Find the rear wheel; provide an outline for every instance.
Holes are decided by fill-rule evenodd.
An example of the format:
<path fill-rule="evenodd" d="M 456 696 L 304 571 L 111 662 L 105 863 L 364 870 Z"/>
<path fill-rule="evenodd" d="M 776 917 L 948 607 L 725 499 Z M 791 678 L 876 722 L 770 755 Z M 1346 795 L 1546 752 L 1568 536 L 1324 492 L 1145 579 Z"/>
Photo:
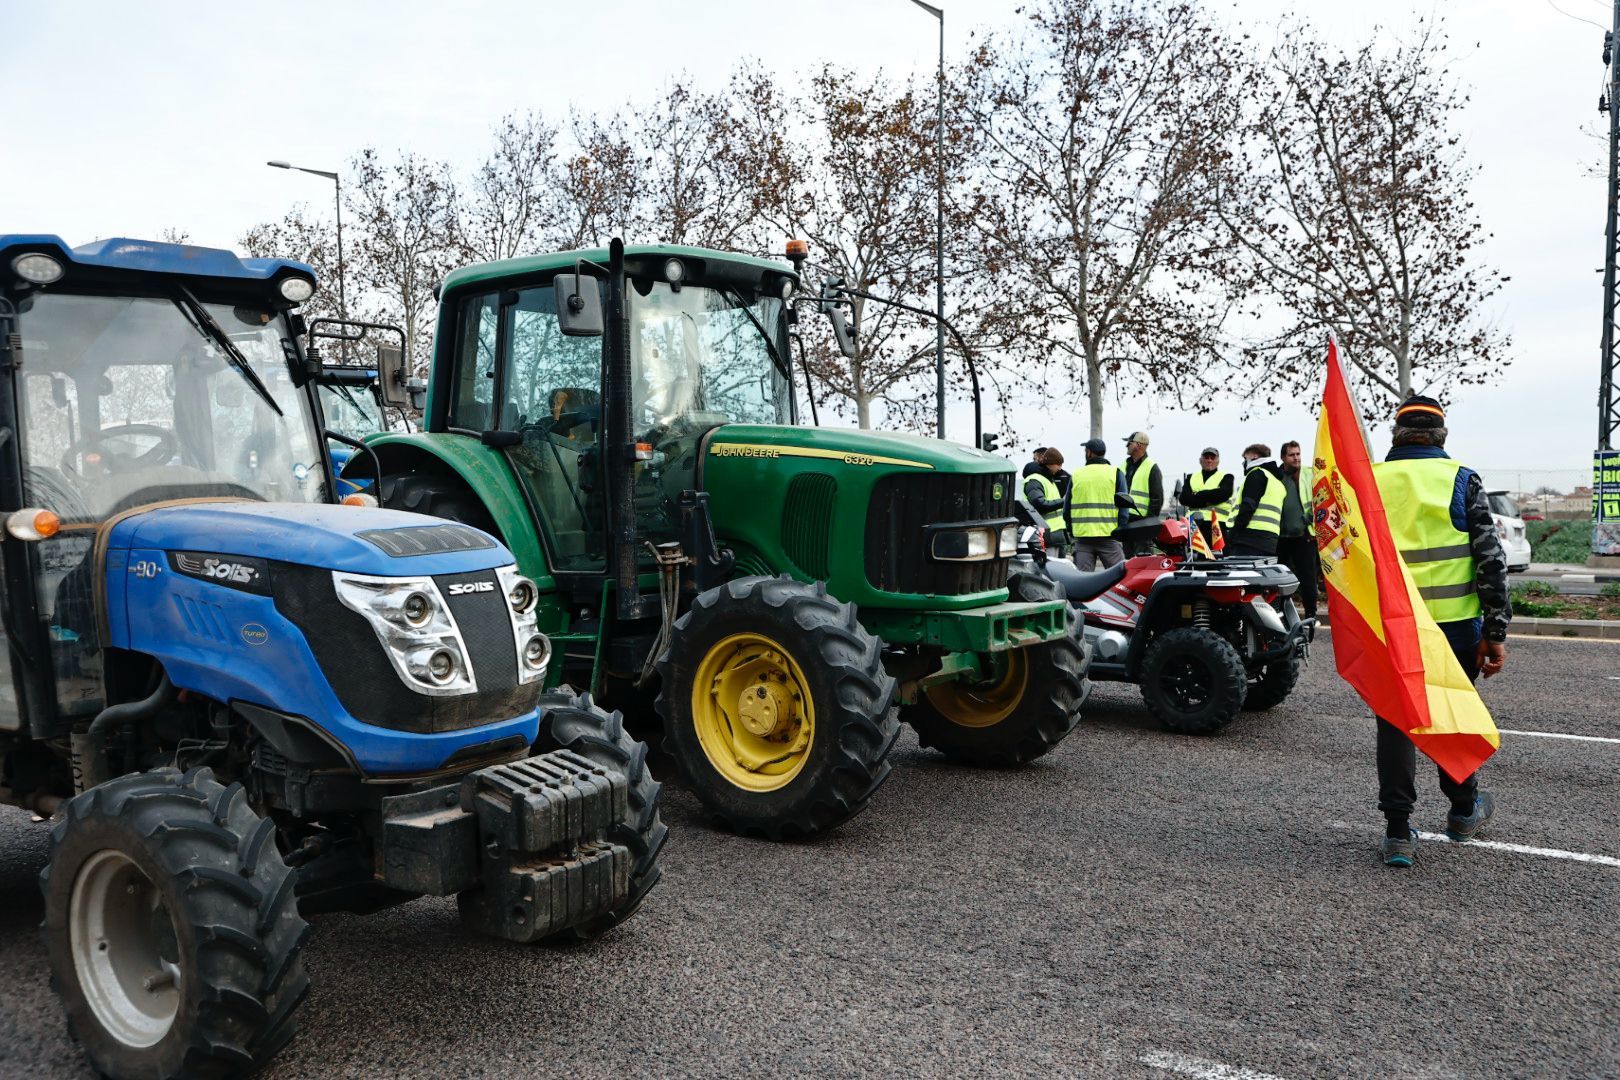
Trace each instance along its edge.
<path fill-rule="evenodd" d="M 1282 703 L 1290 694 L 1298 681 L 1301 665 L 1300 657 L 1291 654 L 1287 659 L 1275 661 L 1259 666 L 1254 676 L 1249 683 L 1243 707 L 1245 711 L 1264 711 Z"/>
<path fill-rule="evenodd" d="M 749 577 L 703 592 L 675 624 L 670 647 L 659 660 L 661 689 L 657 706 L 666 730 L 666 746 L 696 794 L 710 811 L 737 831 L 774 839 L 801 838 L 830 830 L 860 811 L 891 770 L 887 758 L 899 732 L 890 710 L 894 682 L 882 667 L 880 642 L 858 623 L 854 607 L 829 596 L 823 583 L 808 585 L 789 578 Z"/>
<path fill-rule="evenodd" d="M 632 861 L 629 893 L 626 902 L 614 911 L 582 926 L 572 927 L 546 939 L 547 943 L 568 945 L 593 940 L 633 915 L 661 876 L 659 859 L 668 831 L 659 814 L 660 785 L 646 768 L 647 746 L 627 734 L 621 712 L 607 712 L 594 705 L 590 696 L 558 691 L 541 697 L 542 718 L 535 749 L 538 754 L 563 749 L 575 752 L 594 763 L 621 772 L 629 781 L 629 818 L 610 830 L 609 839 L 628 848 Z"/>
<path fill-rule="evenodd" d="M 233 1076 L 259 1068 L 284 1046 L 294 1033 L 293 1010 L 309 987 L 298 955 L 307 928 L 296 909 L 293 872 L 283 862 L 274 843 L 275 826 L 249 808 L 240 784 L 220 785 L 209 770 L 161 769 L 112 780 L 72 799 L 52 833 L 51 858 L 41 877 L 46 913 L 44 930 L 52 979 L 63 1000 L 70 1030 L 98 1071 L 115 1076 Z"/>
<path fill-rule="evenodd" d="M 1194 627 L 1180 627 L 1155 636 L 1146 649 L 1138 677 L 1146 705 L 1167 729 L 1186 734 L 1214 734 L 1232 723 L 1244 705 L 1248 682 L 1242 658 L 1231 644 L 1210 630 Z"/>
<path fill-rule="evenodd" d="M 919 742 L 963 763 L 999 767 L 1020 765 L 1043 755 L 1063 740 L 1074 727 L 1090 689 L 1086 648 L 1071 614 L 1069 634 L 1048 643 L 990 654 L 986 679 L 976 681 L 958 680 L 927 687 L 917 702 L 901 707 L 901 717 L 918 732 Z M 1019 601 L 1064 600 L 1060 586 L 1037 571 L 1014 567 L 1008 590 Z"/>

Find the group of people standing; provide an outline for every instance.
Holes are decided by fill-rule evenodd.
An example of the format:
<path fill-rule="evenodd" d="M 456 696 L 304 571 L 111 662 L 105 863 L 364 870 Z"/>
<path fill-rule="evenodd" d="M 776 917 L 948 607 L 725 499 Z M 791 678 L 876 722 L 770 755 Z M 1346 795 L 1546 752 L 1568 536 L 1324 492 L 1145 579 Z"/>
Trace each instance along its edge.
<path fill-rule="evenodd" d="M 1309 473 L 1303 469 L 1300 443 L 1284 443 L 1280 462 L 1264 442 L 1244 448 L 1242 480 L 1221 468 L 1218 448 L 1206 447 L 1200 455 L 1199 469 L 1182 476 L 1172 494 L 1189 512 L 1213 547 L 1216 524 L 1221 528 L 1227 555 L 1275 556 L 1301 579 L 1300 600 L 1305 612 L 1314 612 L 1317 598 L 1317 559 Z M 1128 554 L 1116 531 L 1136 521 L 1157 517 L 1164 512 L 1166 498 L 1163 471 L 1149 456 L 1150 435 L 1138 430 L 1125 439 L 1125 461 L 1117 466 L 1108 460 L 1104 441 L 1094 438 L 1084 443 L 1084 465 L 1070 473 L 1060 449 L 1040 446 L 1023 469 L 1025 497 L 1046 520 L 1048 551 L 1069 556 L 1082 571 L 1115 566 Z M 1131 555 L 1150 550 L 1151 540 L 1133 541 Z"/>

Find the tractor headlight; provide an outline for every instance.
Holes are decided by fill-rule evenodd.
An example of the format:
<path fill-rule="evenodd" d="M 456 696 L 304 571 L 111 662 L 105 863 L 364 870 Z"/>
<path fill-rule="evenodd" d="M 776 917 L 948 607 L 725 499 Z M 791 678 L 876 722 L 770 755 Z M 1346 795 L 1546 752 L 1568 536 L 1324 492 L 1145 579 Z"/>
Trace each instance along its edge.
<path fill-rule="evenodd" d="M 1001 528 L 999 543 L 999 556 L 1004 557 L 1011 557 L 1017 554 L 1019 528 L 1018 524 L 1011 524 Z"/>
<path fill-rule="evenodd" d="M 11 261 L 12 270 L 22 279 L 32 284 L 45 285 L 58 281 L 64 275 L 64 269 L 59 261 L 49 255 L 35 252 L 18 255 Z"/>
<path fill-rule="evenodd" d="M 685 272 L 684 264 L 677 258 L 669 258 L 664 265 L 664 278 L 670 285 L 679 285 L 684 280 Z"/>
<path fill-rule="evenodd" d="M 998 532 L 990 527 L 980 527 L 936 532 L 932 536 L 931 553 L 933 558 L 942 561 L 983 561 L 996 558 L 999 549 Z"/>
<path fill-rule="evenodd" d="M 374 630 L 398 676 L 415 691 L 432 696 L 452 696 L 476 692 L 477 686 L 463 637 L 435 582 L 430 578 L 373 577 L 333 571 L 333 581 L 340 603 L 362 615 Z"/>
<path fill-rule="evenodd" d="M 543 680 L 547 672 L 551 655 L 551 645 L 548 638 L 538 630 L 538 590 L 533 582 L 520 574 L 514 565 L 496 568 L 497 578 L 507 600 L 517 658 L 518 680 L 520 684 Z"/>

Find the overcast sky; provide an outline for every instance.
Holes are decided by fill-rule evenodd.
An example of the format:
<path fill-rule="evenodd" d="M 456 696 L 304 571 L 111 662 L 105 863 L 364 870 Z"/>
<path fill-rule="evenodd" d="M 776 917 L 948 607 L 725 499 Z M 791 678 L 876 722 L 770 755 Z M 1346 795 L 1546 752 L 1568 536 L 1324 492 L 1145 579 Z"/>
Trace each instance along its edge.
<path fill-rule="evenodd" d="M 596 0 L 590 3 L 284 3 L 270 8 L 209 3 L 64 2 L 6 5 L 7 62 L 0 68 L 0 231 L 52 231 L 73 244 L 116 235 L 148 237 L 173 226 L 202 244 L 232 248 L 249 225 L 281 216 L 293 202 L 328 200 L 326 180 L 265 167 L 268 158 L 333 170 L 364 146 L 411 151 L 466 167 L 482 158 L 492 124 L 504 113 L 535 107 L 560 118 L 570 105 L 602 110 L 653 93 L 681 69 L 718 88 L 736 61 L 751 56 L 782 75 L 829 61 L 901 75 L 934 70 L 936 23 L 907 0 L 805 0 L 791 5 L 702 0 Z M 1474 96 L 1461 131 L 1481 174 L 1474 195 L 1492 239 L 1484 255 L 1513 278 L 1491 313 L 1514 336 L 1513 362 L 1498 383 L 1453 397 L 1451 450 L 1499 486 L 1531 486 L 1546 476 L 1565 486 L 1588 479 L 1595 438 L 1604 200 L 1597 100 L 1604 81 L 1601 29 L 1558 14 L 1546 0 L 1360 0 L 1356 5 L 1312 5 L 1316 26 L 1353 44 L 1379 31 L 1401 32 L 1418 12 L 1444 15 L 1453 39 L 1455 70 Z M 1143 426 L 1167 472 L 1185 472 L 1205 443 L 1219 445 L 1232 465 L 1244 444 L 1314 438 L 1314 409 L 1305 406 L 1244 422 L 1237 402 L 1197 418 L 1140 399 L 1107 404 L 1109 442 Z M 1019 0 L 978 0 L 946 5 L 948 53 L 962 49 L 968 33 L 1014 26 Z M 1072 451 L 1085 437 L 1083 416 L 1022 406 L 1012 416 L 1027 445 L 1049 443 Z M 1234 0 L 1233 15 L 1266 40 L 1280 19 L 1307 9 L 1295 0 Z M 1568 13 L 1605 24 L 1610 11 L 1604 0 L 1555 0 Z M 949 434 L 970 438 L 970 414 L 961 406 L 951 411 Z"/>

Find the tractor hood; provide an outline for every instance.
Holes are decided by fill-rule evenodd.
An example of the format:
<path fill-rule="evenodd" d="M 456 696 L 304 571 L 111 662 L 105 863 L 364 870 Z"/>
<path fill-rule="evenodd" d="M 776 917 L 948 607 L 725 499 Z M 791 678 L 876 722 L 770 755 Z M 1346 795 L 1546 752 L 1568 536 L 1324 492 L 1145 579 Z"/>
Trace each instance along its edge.
<path fill-rule="evenodd" d="M 393 577 L 469 573 L 511 564 L 512 555 L 487 534 L 467 526 L 429 520 L 415 514 L 373 508 L 310 504 L 277 504 L 244 501 L 234 502 L 172 504 L 137 513 L 115 524 L 108 545 L 109 553 L 124 550 L 180 551 L 255 558 L 307 567 Z"/>
<path fill-rule="evenodd" d="M 710 438 L 707 455 L 711 463 L 717 458 L 786 458 L 819 459 L 860 467 L 910 468 L 927 471 L 976 474 L 1012 472 L 1014 466 L 1005 458 L 955 443 L 910 434 L 827 427 L 797 427 L 732 424 L 715 429 Z"/>

